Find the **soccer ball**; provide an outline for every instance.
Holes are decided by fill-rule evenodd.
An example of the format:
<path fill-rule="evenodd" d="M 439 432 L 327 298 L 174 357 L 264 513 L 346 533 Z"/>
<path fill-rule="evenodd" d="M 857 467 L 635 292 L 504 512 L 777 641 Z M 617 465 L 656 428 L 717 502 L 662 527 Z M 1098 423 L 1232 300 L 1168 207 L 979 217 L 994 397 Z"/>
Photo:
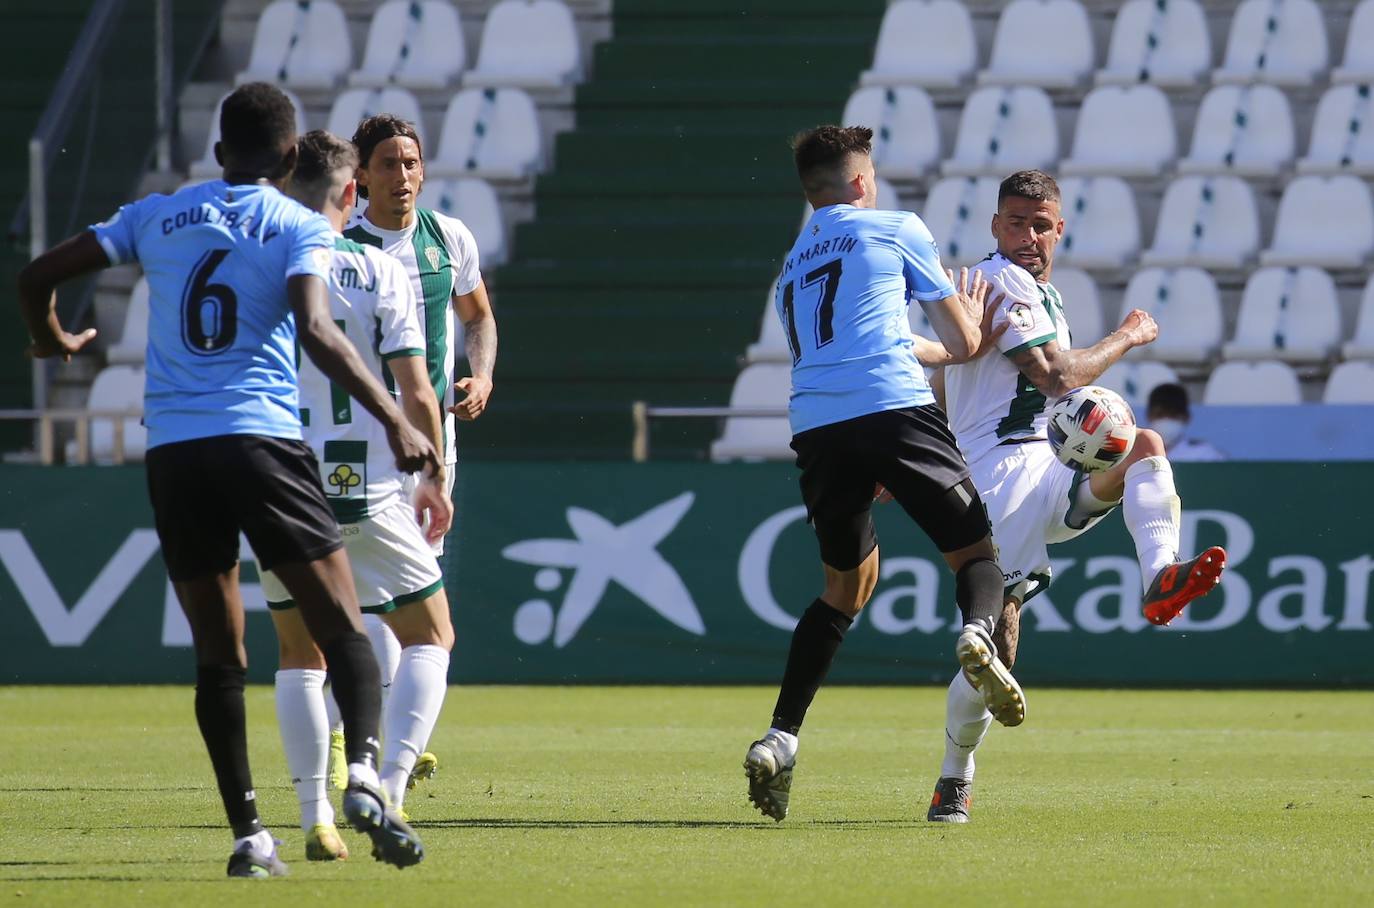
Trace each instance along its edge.
<path fill-rule="evenodd" d="M 1107 470 L 1121 462 L 1132 449 L 1135 438 L 1135 418 L 1129 405 L 1115 392 L 1099 386 L 1085 386 L 1071 390 L 1054 402 L 1048 416 L 1047 433 L 1050 444 L 1058 459 L 1066 465 L 1089 473 Z"/>

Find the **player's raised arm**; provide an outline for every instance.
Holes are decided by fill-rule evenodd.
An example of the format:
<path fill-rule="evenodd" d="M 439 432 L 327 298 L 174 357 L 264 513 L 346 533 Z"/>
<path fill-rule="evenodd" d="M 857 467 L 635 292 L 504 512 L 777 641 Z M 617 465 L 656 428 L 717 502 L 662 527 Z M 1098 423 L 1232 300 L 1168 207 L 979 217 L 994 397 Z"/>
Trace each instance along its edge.
<path fill-rule="evenodd" d="M 92 232 L 88 230 L 66 240 L 36 258 L 20 271 L 17 282 L 19 304 L 32 341 L 27 351 L 35 358 L 61 357 L 65 361 L 88 344 L 97 335 L 94 327 L 75 335 L 66 332 L 57 316 L 55 290 L 58 285 L 70 279 L 111 266 L 110 259 Z"/>
<path fill-rule="evenodd" d="M 1157 337 L 1158 329 L 1154 319 L 1147 313 L 1139 309 L 1129 312 L 1119 327 L 1091 347 L 1074 350 L 1064 349 L 1053 339 L 1041 344 L 1007 352 L 1008 356 L 1026 378 L 1047 398 L 1056 398 L 1075 388 L 1093 384 L 1112 365 L 1118 361 L 1132 348 L 1150 343 Z"/>

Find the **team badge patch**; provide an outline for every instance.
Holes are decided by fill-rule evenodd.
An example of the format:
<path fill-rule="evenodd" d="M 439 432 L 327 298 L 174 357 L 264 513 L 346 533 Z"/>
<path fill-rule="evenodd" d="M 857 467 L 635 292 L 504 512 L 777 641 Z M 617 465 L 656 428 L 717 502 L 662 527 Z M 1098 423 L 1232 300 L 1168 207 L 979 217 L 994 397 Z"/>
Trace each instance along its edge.
<path fill-rule="evenodd" d="M 440 264 L 440 251 L 438 247 L 432 246 L 426 246 L 424 251 L 427 260 L 433 270 L 438 271 Z"/>
<path fill-rule="evenodd" d="M 1008 311 L 1008 317 L 1012 325 L 1023 331 L 1029 330 L 1034 325 L 1034 318 L 1031 309 L 1027 304 L 1019 302 L 1014 302 Z"/>

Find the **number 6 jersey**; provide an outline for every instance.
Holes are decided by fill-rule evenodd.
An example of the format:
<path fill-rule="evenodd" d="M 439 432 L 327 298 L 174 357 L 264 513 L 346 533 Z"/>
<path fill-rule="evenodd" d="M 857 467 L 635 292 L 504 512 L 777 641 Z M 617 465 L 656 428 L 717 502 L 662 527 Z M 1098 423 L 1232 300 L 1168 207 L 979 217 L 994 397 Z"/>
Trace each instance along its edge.
<path fill-rule="evenodd" d="M 863 209 L 845 203 L 822 207 L 810 217 L 786 259 L 777 286 L 775 305 L 792 353 L 791 429 L 795 433 L 872 413 L 933 403 L 932 392 L 914 351 L 908 319 L 909 301 L 932 302 L 955 293 L 942 267 L 933 237 L 919 217 L 911 212 Z"/>
<path fill-rule="evenodd" d="M 227 434 L 249 434 L 288 439 L 301 439 L 295 359 L 296 329 L 286 293 L 287 278 L 304 273 L 328 280 L 335 235 L 326 219 L 265 184 L 231 185 L 220 179 L 184 189 L 171 196 L 154 194 L 122 207 L 110 220 L 91 228 L 112 265 L 141 262 L 150 288 L 144 419 L 150 448 L 175 442 Z"/>

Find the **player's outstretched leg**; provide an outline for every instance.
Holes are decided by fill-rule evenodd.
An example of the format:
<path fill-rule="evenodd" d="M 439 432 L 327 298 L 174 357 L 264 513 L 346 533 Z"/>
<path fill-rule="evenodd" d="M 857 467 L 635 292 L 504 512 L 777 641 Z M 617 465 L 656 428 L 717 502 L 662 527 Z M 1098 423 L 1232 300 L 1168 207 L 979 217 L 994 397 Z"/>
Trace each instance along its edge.
<path fill-rule="evenodd" d="M 986 734 L 994 716 L 985 706 L 982 693 L 961 669 L 952 680 L 948 690 L 945 732 L 945 755 L 927 816 L 930 822 L 968 823 L 971 803 L 971 790 L 975 766 L 974 753 Z"/>
<path fill-rule="evenodd" d="M 987 708 L 1001 724 L 1014 727 L 1025 721 L 1026 701 L 1021 687 L 998 654 L 993 635 L 1004 607 L 1004 577 L 996 561 L 990 535 L 980 541 L 965 548 L 944 554 L 956 577 L 956 600 L 965 622 L 955 646 L 956 658 L 971 684 L 979 690 Z M 972 501 L 981 512 L 982 506 L 974 491 Z M 967 482 L 962 488 L 967 492 L 972 486 Z"/>
<path fill-rule="evenodd" d="M 1142 607 L 1145 617 L 1154 625 L 1168 625 L 1190 601 L 1205 595 L 1219 584 L 1225 565 L 1226 552 L 1220 546 L 1212 546 L 1194 558 L 1170 564 L 1157 574 L 1145 594 Z"/>

